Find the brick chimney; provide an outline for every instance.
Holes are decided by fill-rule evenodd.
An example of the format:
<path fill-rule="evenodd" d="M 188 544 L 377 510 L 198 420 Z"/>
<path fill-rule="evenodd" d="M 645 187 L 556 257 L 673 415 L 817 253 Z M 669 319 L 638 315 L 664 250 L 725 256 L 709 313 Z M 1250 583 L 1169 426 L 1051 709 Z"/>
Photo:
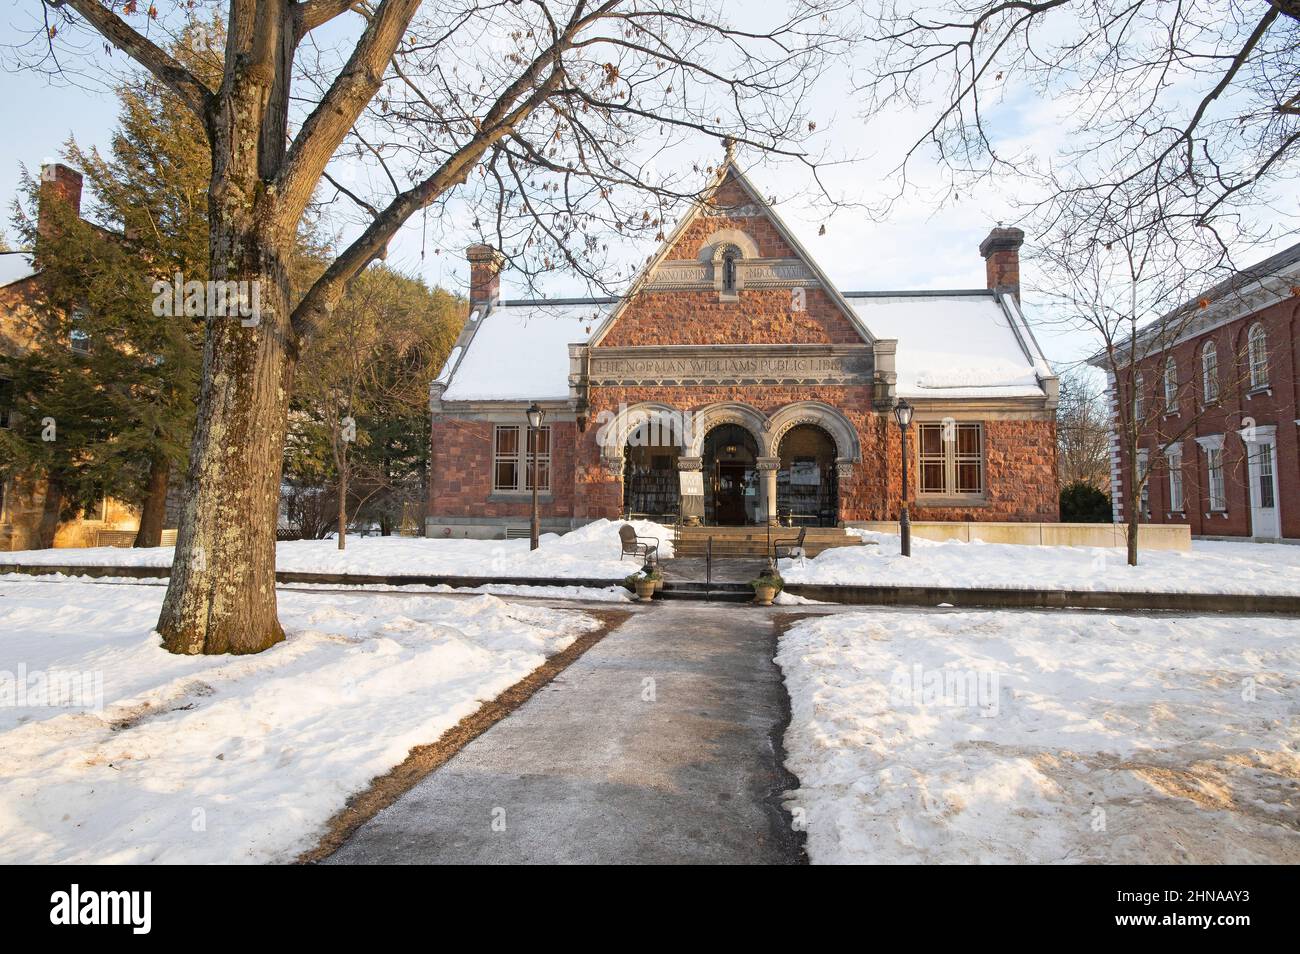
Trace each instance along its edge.
<path fill-rule="evenodd" d="M 486 244 L 476 244 L 467 248 L 466 255 L 470 265 L 470 306 L 489 304 L 496 302 L 500 295 L 500 284 L 499 273 L 505 261 L 504 256 L 497 250 Z"/>
<path fill-rule="evenodd" d="M 78 171 L 61 163 L 49 163 L 42 166 L 38 203 L 38 231 L 41 235 L 48 236 L 53 225 L 52 202 L 65 202 L 75 217 L 80 214 L 83 183 L 83 175 Z"/>
<path fill-rule="evenodd" d="M 1019 252 L 1024 240 L 1024 232 L 1021 228 L 1000 226 L 993 229 L 980 245 L 979 250 L 986 263 L 987 288 L 1012 293 L 1019 303 L 1020 297 L 1019 264 Z"/>

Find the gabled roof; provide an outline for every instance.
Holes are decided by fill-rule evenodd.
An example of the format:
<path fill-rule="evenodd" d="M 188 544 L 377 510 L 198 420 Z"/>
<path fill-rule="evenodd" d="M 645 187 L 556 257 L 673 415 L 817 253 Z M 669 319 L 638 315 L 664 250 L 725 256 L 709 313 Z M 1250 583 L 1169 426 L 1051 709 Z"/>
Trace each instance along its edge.
<path fill-rule="evenodd" d="M 1142 361 L 1183 341 L 1198 336 L 1290 297 L 1300 276 L 1300 242 L 1253 265 L 1236 272 L 1212 286 L 1208 290 L 1142 326 L 1137 332 L 1137 362 Z M 1107 351 L 1103 349 L 1087 359 L 1088 364 L 1101 368 L 1110 366 Z M 1132 339 L 1126 337 L 1115 343 L 1116 356 L 1126 358 Z"/>
<path fill-rule="evenodd" d="M 896 338 L 897 394 L 910 398 L 939 399 L 1004 399 L 1052 397 L 1044 382 L 1055 376 L 1013 297 L 985 289 L 957 291 L 840 292 L 741 171 L 728 160 L 702 197 L 674 228 L 622 298 L 581 298 L 503 302 L 485 311 L 476 307 L 434 385 L 444 402 L 563 400 L 569 398 L 569 344 L 599 344 L 632 298 L 641 291 L 718 188 L 730 179 L 742 187 L 867 344 Z"/>
<path fill-rule="evenodd" d="M 728 180 L 736 182 L 770 221 L 780 236 L 810 270 L 814 277 L 868 345 L 876 340 L 869 329 L 861 324 L 852 308 L 807 250 L 775 211 L 729 156 L 717 172 L 712 182 L 692 204 L 691 209 L 681 219 L 633 281 L 628 292 L 592 337 L 589 344 L 598 345 L 613 327 L 623 309 L 649 281 L 658 266 L 666 259 L 688 227 L 703 213 L 710 200 Z"/>
<path fill-rule="evenodd" d="M 1055 376 L 1013 298 L 987 290 L 848 292 L 843 296 L 859 320 L 882 338 L 896 338 L 897 395 L 908 399 L 950 400 L 1040 398 L 1045 394 L 1043 381 Z M 595 328 L 616 309 L 618 298 L 508 301 L 485 313 L 472 312 L 465 332 L 434 384 L 443 386 L 442 401 L 498 401 L 561 400 L 568 398 L 569 344 L 593 342 Z"/>

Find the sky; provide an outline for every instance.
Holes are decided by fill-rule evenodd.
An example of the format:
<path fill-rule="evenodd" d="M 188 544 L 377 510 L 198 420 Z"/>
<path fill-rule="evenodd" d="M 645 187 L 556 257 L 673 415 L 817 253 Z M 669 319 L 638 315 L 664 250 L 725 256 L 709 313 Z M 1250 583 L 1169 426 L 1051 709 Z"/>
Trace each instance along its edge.
<path fill-rule="evenodd" d="M 874 221 L 864 214 L 840 211 L 829 221 L 803 198 L 810 191 L 811 177 L 796 164 L 766 162 L 742 151 L 738 160 L 761 191 L 778 195 L 778 212 L 841 290 L 977 288 L 985 285 L 984 264 L 978 253 L 979 242 L 999 223 L 1015 224 L 1013 197 L 1026 187 L 1011 176 L 941 208 L 919 190 L 894 207 L 884 221 Z M 0 125 L 10 133 L 0 139 L 0 192 L 7 209 L 16 190 L 21 163 L 33 171 L 56 154 L 71 134 L 83 147 L 108 145 L 117 107 L 112 94 L 56 84 L 38 72 L 0 72 Z M 848 83 L 849 71 L 859 64 L 847 63 L 822 77 L 816 108 L 820 126 L 809 147 L 853 161 L 823 171 L 831 192 L 851 202 L 872 203 L 893 191 L 895 183 L 890 174 L 903 148 L 923 129 L 927 114 L 898 112 L 865 121 Z M 391 244 L 387 263 L 430 283 L 463 292 L 467 286 L 467 267 L 459 250 L 434 254 L 417 214 Z M 997 105 L 997 126 L 1007 144 L 1049 153 L 1060 148 L 1063 123 L 1057 105 L 1027 96 L 1005 95 Z M 1038 323 L 1035 330 L 1049 357 L 1060 369 L 1095 350 L 1091 339 L 1053 323 Z M 702 164 L 718 161 L 722 154 L 715 142 L 688 143 L 679 153 L 686 162 L 692 154 Z M 1028 262 L 1022 271 L 1025 310 L 1032 322 L 1036 313 L 1032 289 L 1038 277 Z M 559 280 L 546 286 L 550 294 L 584 293 L 584 287 Z M 922 184 L 933 179 L 934 167 L 923 160 L 915 169 Z M 520 294 L 507 271 L 502 278 L 504 295 Z M 644 246 L 637 257 L 654 250 Z"/>

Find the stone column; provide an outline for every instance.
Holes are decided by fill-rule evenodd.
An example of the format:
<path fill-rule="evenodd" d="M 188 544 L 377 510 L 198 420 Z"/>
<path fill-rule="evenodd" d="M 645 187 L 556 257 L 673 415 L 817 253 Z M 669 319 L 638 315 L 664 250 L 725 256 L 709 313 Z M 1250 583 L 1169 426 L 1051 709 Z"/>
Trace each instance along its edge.
<path fill-rule="evenodd" d="M 767 526 L 778 526 L 777 501 L 777 475 L 780 465 L 780 458 L 758 458 L 756 462 L 756 468 L 760 475 L 760 509 L 765 512 Z"/>

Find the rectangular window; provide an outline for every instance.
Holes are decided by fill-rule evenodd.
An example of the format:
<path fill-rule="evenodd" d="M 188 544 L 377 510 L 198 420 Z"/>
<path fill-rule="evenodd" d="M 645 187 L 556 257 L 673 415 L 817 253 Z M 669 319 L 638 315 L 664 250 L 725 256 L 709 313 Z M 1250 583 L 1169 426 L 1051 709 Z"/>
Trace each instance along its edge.
<path fill-rule="evenodd" d="M 1211 448 L 1206 452 L 1207 467 L 1209 507 L 1211 511 L 1221 511 L 1226 509 L 1226 499 L 1223 464 L 1222 448 Z"/>
<path fill-rule="evenodd" d="M 551 460 L 550 443 L 550 426 L 544 426 L 534 430 L 529 428 L 530 438 L 527 457 L 523 462 L 525 473 L 525 482 L 524 489 L 531 492 L 533 485 L 533 453 L 536 452 L 537 482 L 539 492 L 550 491 L 550 464 Z"/>
<path fill-rule="evenodd" d="M 494 470 L 493 489 L 508 491 L 517 490 L 519 483 L 520 425 L 497 425 L 495 429 L 494 448 Z"/>
<path fill-rule="evenodd" d="M 919 428 L 918 464 L 920 494 L 977 495 L 983 492 L 983 454 L 982 425 L 970 423 L 921 423 Z"/>
<path fill-rule="evenodd" d="M 1141 483 L 1139 506 L 1140 516 L 1149 517 L 1150 513 L 1150 481 L 1148 473 L 1149 468 L 1148 464 L 1149 460 L 1148 452 L 1141 449 L 1138 453 L 1138 463 L 1136 477 Z"/>
<path fill-rule="evenodd" d="M 1184 507 L 1182 463 L 1181 454 L 1169 454 L 1166 459 L 1167 460 L 1169 487 L 1169 507 L 1172 512 L 1182 512 Z"/>
<path fill-rule="evenodd" d="M 1260 443 L 1257 452 L 1259 491 L 1259 507 L 1264 508 L 1271 508 L 1275 506 L 1273 479 L 1273 445 Z"/>
<path fill-rule="evenodd" d="M 532 438 L 524 438 L 524 433 L 531 430 L 521 425 L 496 425 L 494 435 L 493 491 L 532 491 L 533 444 L 537 446 L 538 492 L 550 491 L 551 452 L 550 447 L 550 426 L 544 426 L 532 432 Z M 529 446 L 525 449 L 523 445 L 526 439 Z"/>

